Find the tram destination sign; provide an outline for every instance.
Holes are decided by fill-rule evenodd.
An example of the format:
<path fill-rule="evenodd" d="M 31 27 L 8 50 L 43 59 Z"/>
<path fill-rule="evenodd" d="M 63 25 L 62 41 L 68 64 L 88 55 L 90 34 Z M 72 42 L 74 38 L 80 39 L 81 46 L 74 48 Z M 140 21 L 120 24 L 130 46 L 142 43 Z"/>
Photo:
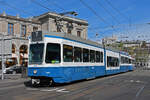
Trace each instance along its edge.
<path fill-rule="evenodd" d="M 43 41 L 42 31 L 35 31 L 37 32 L 32 32 L 31 36 L 31 40 L 32 42 Z"/>

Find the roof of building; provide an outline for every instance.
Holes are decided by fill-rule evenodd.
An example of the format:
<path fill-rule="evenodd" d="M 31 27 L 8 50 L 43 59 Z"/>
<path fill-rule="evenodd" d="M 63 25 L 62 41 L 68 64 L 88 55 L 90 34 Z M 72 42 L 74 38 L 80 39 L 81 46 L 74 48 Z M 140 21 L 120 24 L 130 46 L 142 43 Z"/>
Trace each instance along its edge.
<path fill-rule="evenodd" d="M 19 16 L 15 16 L 3 14 L 0 14 L 0 18 L 12 19 L 15 20 L 27 22 L 32 23 L 39 24 L 41 23 L 36 20 L 29 18 L 23 18 Z"/>
<path fill-rule="evenodd" d="M 38 20 L 45 18 L 52 17 L 50 18 L 62 17 L 63 20 L 67 20 L 68 21 L 73 22 L 84 25 L 88 25 L 88 22 L 87 21 L 72 17 L 68 16 L 63 16 L 63 18 L 61 14 L 59 14 L 52 12 L 48 12 L 43 14 L 42 14 L 38 16 L 30 17 L 32 18 L 23 18 L 18 15 L 16 16 L 8 15 L 5 13 L 0 14 L 0 17 L 3 18 L 16 20 L 21 21 L 27 22 L 31 23 L 40 24 L 40 21 Z"/>
<path fill-rule="evenodd" d="M 117 41 L 117 43 L 121 43 L 128 44 L 139 44 L 143 41 Z"/>
<path fill-rule="evenodd" d="M 32 17 L 34 18 L 32 19 L 37 19 L 37 20 L 45 18 L 54 18 L 59 17 L 57 18 L 62 18 L 62 20 L 64 20 L 77 23 L 79 24 L 88 25 L 88 22 L 85 20 L 80 19 L 69 16 L 62 15 L 54 12 L 48 12 L 41 15 Z"/>

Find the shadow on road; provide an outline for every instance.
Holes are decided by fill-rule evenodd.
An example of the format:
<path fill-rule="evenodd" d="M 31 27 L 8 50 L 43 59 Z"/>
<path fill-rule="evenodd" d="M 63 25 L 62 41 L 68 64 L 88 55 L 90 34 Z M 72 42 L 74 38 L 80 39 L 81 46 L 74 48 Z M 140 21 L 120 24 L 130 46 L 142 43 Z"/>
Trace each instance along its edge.
<path fill-rule="evenodd" d="M 89 79 L 87 79 L 79 80 L 68 83 L 54 83 L 51 85 L 47 84 L 49 83 L 44 83 L 36 85 L 32 85 L 32 81 L 30 80 L 24 82 L 24 85 L 27 87 L 39 88 L 42 87 L 59 87 L 66 86 L 74 84 L 82 83 L 83 82 L 90 81 L 98 79 L 107 77 L 114 76 L 125 73 L 130 73 L 131 71 L 127 72 L 124 72 L 116 74 L 110 75 L 101 76 Z"/>
<path fill-rule="evenodd" d="M 44 84 L 32 85 L 32 81 L 30 80 L 26 81 L 25 80 L 24 85 L 27 87 L 37 88 L 44 87 L 60 87 L 70 85 L 77 83 L 84 82 L 86 80 L 81 80 L 68 83 L 54 83 L 51 85 L 50 85 L 46 83 Z"/>

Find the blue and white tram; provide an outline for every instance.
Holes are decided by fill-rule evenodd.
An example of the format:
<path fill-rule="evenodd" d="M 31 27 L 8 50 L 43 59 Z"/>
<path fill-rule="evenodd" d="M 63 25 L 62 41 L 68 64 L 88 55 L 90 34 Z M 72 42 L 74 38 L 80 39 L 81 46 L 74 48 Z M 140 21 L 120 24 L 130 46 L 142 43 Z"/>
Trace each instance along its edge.
<path fill-rule="evenodd" d="M 103 48 L 103 47 L 96 43 L 88 40 L 84 40 L 80 38 L 74 36 L 68 35 L 61 33 L 52 33 L 33 32 L 29 43 L 29 59 L 28 72 L 28 76 L 31 77 L 32 81 L 33 84 L 48 81 L 51 83 L 53 82 L 60 83 L 66 83 L 78 80 L 94 78 L 100 76 L 102 76 L 112 74 L 116 74 L 121 72 L 125 72 L 131 70 L 132 70 L 132 65 L 127 66 L 129 65 L 119 63 L 121 59 L 121 55 L 123 56 L 119 51 L 115 51 L 108 49 Z M 126 68 L 124 68 L 124 65 L 125 65 Z"/>

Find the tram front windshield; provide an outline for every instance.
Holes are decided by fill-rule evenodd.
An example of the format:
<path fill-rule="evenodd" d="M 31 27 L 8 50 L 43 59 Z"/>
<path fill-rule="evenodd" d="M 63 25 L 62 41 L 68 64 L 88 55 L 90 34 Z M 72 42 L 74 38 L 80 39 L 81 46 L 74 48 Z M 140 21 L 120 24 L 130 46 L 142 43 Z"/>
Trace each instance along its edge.
<path fill-rule="evenodd" d="M 44 43 L 40 43 L 38 44 L 30 44 L 29 57 L 29 64 L 41 64 L 43 61 L 43 55 L 44 47 Z"/>

